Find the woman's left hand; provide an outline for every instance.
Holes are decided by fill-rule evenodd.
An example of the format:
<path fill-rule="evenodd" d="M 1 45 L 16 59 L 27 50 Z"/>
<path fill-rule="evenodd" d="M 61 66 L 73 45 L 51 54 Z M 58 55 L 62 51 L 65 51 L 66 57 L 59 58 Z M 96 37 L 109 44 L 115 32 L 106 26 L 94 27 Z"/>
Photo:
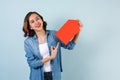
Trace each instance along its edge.
<path fill-rule="evenodd" d="M 80 30 L 79 33 L 81 31 L 83 27 L 83 24 L 79 19 L 78 22 Z"/>
<path fill-rule="evenodd" d="M 51 60 L 55 58 L 56 56 L 59 45 L 59 41 L 56 46 L 57 47 L 51 46 Z"/>

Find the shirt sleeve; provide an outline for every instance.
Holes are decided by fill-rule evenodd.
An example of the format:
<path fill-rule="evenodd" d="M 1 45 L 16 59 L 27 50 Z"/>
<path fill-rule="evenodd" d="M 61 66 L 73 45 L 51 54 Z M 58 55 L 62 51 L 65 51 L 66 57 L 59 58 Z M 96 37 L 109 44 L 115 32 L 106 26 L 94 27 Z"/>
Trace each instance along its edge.
<path fill-rule="evenodd" d="M 32 49 L 31 51 L 30 45 L 26 39 L 24 42 L 24 49 L 26 53 L 25 57 L 26 56 L 27 57 L 27 61 L 30 67 L 34 68 L 38 68 L 42 66 L 43 66 L 42 60 L 38 59 L 40 58 L 35 57 L 35 54 L 34 56 Z"/>
<path fill-rule="evenodd" d="M 61 46 L 62 47 L 66 49 L 72 50 L 76 44 L 72 39 L 66 46 L 63 42 L 62 43 L 59 39 Z"/>

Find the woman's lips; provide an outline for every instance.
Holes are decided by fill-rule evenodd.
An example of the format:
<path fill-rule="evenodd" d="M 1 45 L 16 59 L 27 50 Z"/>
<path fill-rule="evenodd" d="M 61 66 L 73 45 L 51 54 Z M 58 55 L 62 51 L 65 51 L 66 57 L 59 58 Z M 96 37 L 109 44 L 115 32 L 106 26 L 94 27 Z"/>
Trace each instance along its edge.
<path fill-rule="evenodd" d="M 40 28 L 42 26 L 35 26 L 35 28 Z"/>
<path fill-rule="evenodd" d="M 41 26 L 41 24 L 37 25 L 36 24 L 35 28 L 40 28 Z"/>

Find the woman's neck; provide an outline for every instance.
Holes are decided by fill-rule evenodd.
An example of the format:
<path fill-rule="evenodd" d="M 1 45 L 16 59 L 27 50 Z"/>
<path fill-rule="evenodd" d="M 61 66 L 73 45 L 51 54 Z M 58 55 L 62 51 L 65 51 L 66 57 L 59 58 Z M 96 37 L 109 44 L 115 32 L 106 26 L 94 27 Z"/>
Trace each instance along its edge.
<path fill-rule="evenodd" d="M 45 43 L 46 41 L 46 34 L 44 30 L 40 30 L 42 31 L 36 31 L 36 33 L 38 40 L 39 44 Z"/>
<path fill-rule="evenodd" d="M 45 31 L 43 30 L 39 31 L 36 31 L 37 38 L 44 38 L 46 35 Z"/>

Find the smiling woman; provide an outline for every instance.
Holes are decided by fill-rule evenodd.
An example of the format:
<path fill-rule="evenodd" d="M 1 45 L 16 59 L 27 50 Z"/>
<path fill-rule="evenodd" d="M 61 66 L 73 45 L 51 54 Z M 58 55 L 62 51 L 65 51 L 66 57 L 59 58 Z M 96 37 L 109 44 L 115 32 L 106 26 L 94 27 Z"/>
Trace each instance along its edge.
<path fill-rule="evenodd" d="M 46 31 L 46 26 L 47 26 L 47 23 L 43 20 L 43 17 L 39 14 L 37 12 L 30 12 L 26 16 L 24 20 L 23 30 L 25 34 L 24 35 L 26 37 L 26 36 L 33 36 L 35 34 L 35 31 L 33 30 L 35 28 L 35 25 L 36 27 L 39 26 L 40 27 L 40 26 L 43 26 L 44 31 Z M 30 25 L 32 25 L 30 26 Z M 39 23 L 40 22 L 40 23 Z M 37 28 L 36 29 L 37 29 Z M 37 30 L 36 31 L 37 31 Z"/>
<path fill-rule="evenodd" d="M 66 49 L 73 49 L 75 45 L 75 43 L 78 38 L 79 32 L 75 35 L 73 39 L 66 45 L 61 42 L 55 35 L 56 31 L 52 30 L 46 30 L 47 23 L 46 23 L 41 15 L 36 12 L 29 12 L 26 16 L 24 20 L 23 29 L 25 38 L 26 37 L 27 37 L 24 42 L 24 48 L 26 53 L 25 56 L 27 57 L 27 61 L 29 65 L 30 69 L 30 80 L 61 80 L 62 65 L 61 60 L 61 47 L 65 48 Z M 81 26 L 80 27 L 81 29 Z"/>

